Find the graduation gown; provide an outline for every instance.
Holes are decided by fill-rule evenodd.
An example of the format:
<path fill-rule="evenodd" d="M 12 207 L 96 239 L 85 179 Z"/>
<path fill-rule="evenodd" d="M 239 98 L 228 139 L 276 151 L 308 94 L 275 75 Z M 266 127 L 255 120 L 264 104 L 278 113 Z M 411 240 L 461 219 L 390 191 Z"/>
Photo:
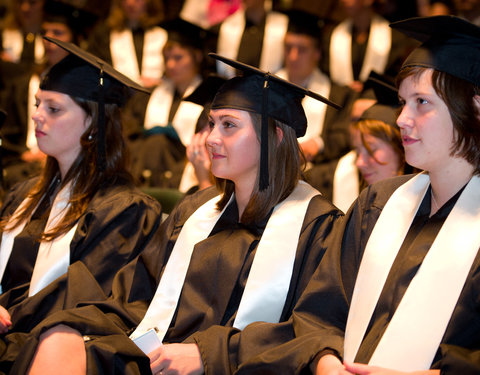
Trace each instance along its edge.
<path fill-rule="evenodd" d="M 252 374 L 296 374 L 305 371 L 318 354 L 325 351 L 342 356 L 346 322 L 358 270 L 367 241 L 387 201 L 395 190 L 413 176 L 409 175 L 385 180 L 372 185 L 363 191 L 347 215 L 341 251 L 328 251 L 294 311 L 290 323 L 284 326 L 272 325 L 265 331 L 276 343 L 287 342 L 257 356 L 248 363 L 239 373 Z M 368 363 L 408 286 L 415 275 L 441 227 L 460 195 L 461 190 L 435 214 L 430 218 L 430 192 L 426 194 L 391 269 L 355 359 L 358 363 Z M 480 306 L 479 287 L 480 255 L 477 253 L 431 366 L 432 369 L 440 369 L 442 374 L 478 374 L 480 370 L 480 317 L 478 313 Z"/>
<path fill-rule="evenodd" d="M 203 108 L 197 104 L 183 100 L 175 95 L 174 86 L 169 80 L 165 79 L 154 91 L 151 96 L 140 94 L 134 95 L 127 104 L 123 114 L 123 120 L 124 128 L 131 152 L 131 173 L 145 186 L 149 186 L 178 189 L 187 162 L 186 157 L 186 148 L 195 132 L 197 123 Z M 187 96 L 200 84 L 201 80 L 197 75 L 183 96 Z"/>
<path fill-rule="evenodd" d="M 226 346 L 229 336 L 238 331 L 232 327 L 257 246 L 267 221 L 248 226 L 238 223 L 238 211 L 234 201 L 227 208 L 208 237 L 195 245 L 183 288 L 176 311 L 163 342 L 195 342 L 199 346 L 207 374 L 229 374 L 237 365 L 234 357 L 229 357 Z M 114 368 L 125 374 L 150 373 L 149 360 L 131 340 L 128 336 L 141 321 L 155 292 L 167 258 L 186 220 L 199 206 L 217 194 L 216 188 L 210 188 L 185 198 L 163 224 L 164 237 L 158 249 L 143 252 L 136 260 L 125 267 L 115 278 L 111 299 L 55 314 L 35 328 L 30 336 L 22 341 L 28 344 L 22 348 L 22 355 L 15 364 L 13 373 L 22 373 L 27 367 L 36 345 L 38 334 L 49 327 L 62 322 L 75 328 L 90 338 L 86 343 L 88 374 L 110 373 Z M 323 256 L 341 214 L 337 209 L 321 196 L 316 196 L 310 202 L 301 230 L 290 286 L 280 320 L 286 320 L 317 265 Z"/>
<path fill-rule="evenodd" d="M 119 269 L 133 259 L 143 250 L 156 245 L 161 216 L 161 209 L 157 201 L 141 192 L 127 183 L 120 183 L 115 186 L 100 188 L 89 204 L 84 214 L 80 217 L 76 230 L 70 243 L 70 265 L 83 268 L 96 282 L 96 288 L 87 292 L 99 291 L 102 295 L 110 295 L 114 276 Z M 21 278 L 16 276 L 18 280 L 14 287 L 0 295 L 0 305 L 10 310 L 13 324 L 12 330 L 27 331 L 33 327 L 33 322 L 37 322 L 54 310 L 63 308 L 65 295 L 57 294 L 54 287 L 45 292 L 42 290 L 33 296 L 28 298 L 30 278 Z M 14 241 L 14 248 L 7 264 L 7 269 L 28 269 L 27 258 L 35 259 L 37 250 L 24 241 L 17 245 L 17 237 Z M 2 216 L 13 213 L 36 181 L 30 180 L 19 185 L 6 197 L 2 210 Z M 74 300 L 76 295 L 85 292 L 81 283 L 69 292 L 68 298 Z M 43 297 L 48 300 L 42 302 Z M 15 262 L 19 263 L 16 267 Z"/>

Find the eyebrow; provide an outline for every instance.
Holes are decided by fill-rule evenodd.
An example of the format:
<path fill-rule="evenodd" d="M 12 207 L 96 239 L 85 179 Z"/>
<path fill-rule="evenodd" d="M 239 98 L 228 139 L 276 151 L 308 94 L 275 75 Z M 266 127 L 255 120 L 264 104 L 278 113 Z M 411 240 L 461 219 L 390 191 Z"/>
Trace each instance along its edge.
<path fill-rule="evenodd" d="M 223 119 L 228 117 L 233 118 L 239 120 L 241 120 L 241 118 L 232 114 L 224 114 L 219 116 L 220 120 L 224 120 Z M 209 115 L 209 119 L 213 119 L 213 116 Z"/>

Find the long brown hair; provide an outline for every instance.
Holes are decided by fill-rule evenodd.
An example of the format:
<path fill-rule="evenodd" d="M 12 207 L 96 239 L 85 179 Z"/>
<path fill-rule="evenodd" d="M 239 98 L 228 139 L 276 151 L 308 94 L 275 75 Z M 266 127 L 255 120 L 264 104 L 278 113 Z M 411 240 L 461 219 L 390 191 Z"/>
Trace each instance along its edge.
<path fill-rule="evenodd" d="M 259 173 L 257 179 L 254 190 L 248 203 L 240 219 L 241 223 L 247 224 L 263 220 L 270 212 L 274 206 L 289 196 L 296 186 L 301 175 L 301 151 L 293 128 L 269 117 L 268 122 L 268 155 L 269 177 L 269 185 L 267 189 L 260 191 L 259 186 Z M 217 188 L 224 194 L 217 204 L 217 208 L 221 210 L 225 207 L 234 191 L 234 183 L 229 180 L 215 178 Z M 248 112 L 252 120 L 258 138 L 260 141 L 261 115 L 253 112 Z M 279 143 L 278 139 L 276 127 L 282 130 L 283 136 Z"/>
<path fill-rule="evenodd" d="M 120 108 L 115 104 L 105 104 L 106 165 L 104 170 L 98 166 L 97 147 L 97 125 L 98 103 L 78 98 L 72 98 L 86 113 L 92 120 L 91 124 L 80 138 L 81 151 L 61 182 L 60 189 L 70 182 L 72 182 L 68 209 L 62 221 L 46 233 L 39 234 L 39 240 L 50 241 L 69 231 L 83 214 L 94 195 L 101 188 L 113 185 L 121 181 L 129 183 L 133 181 L 131 176 L 127 169 L 127 156 L 125 143 L 122 134 L 120 115 Z M 53 157 L 48 156 L 39 180 L 28 193 L 29 202 L 16 216 L 11 215 L 1 219 L 0 224 L 0 230 L 11 230 L 16 227 L 22 222 L 29 219 L 38 205 L 47 193 L 53 182 L 60 177 L 58 162 Z"/>

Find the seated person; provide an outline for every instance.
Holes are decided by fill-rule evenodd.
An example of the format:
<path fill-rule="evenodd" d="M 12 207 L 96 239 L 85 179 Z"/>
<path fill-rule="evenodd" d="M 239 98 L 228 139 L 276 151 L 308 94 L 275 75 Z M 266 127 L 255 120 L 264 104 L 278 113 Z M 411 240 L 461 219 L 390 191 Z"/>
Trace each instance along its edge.
<path fill-rule="evenodd" d="M 1 286 L 0 305 L 11 310 L 14 329 L 20 329 L 22 323 L 15 318 L 14 309 L 23 316 L 30 316 L 23 323 L 31 324 L 44 316 L 51 310 L 60 309 L 74 299 L 75 293 L 90 293 L 80 287 L 68 296 L 59 297 L 49 284 L 76 267 L 82 269 L 98 282 L 97 291 L 110 295 L 113 277 L 117 270 L 134 258 L 143 250 L 154 244 L 161 217 L 161 209 L 157 202 L 135 188 L 132 178 L 126 169 L 125 144 L 121 135 L 120 108 L 128 97 L 131 89 L 142 90 L 142 88 L 106 65 L 101 66 L 104 71 L 102 93 L 104 105 L 99 104 L 100 65 L 95 66 L 74 54 L 70 54 L 53 66 L 43 78 L 36 94 L 36 108 L 33 118 L 35 122 L 38 147 L 48 156 L 40 176 L 16 185 L 6 197 L 1 212 L 0 280 Z M 46 298 L 38 309 L 30 305 L 30 298 L 38 293 Z M 48 39 L 77 53 L 84 53 L 78 47 L 55 40 Z M 4 318 L 0 325 L 3 329 L 12 322 Z M 95 57 L 85 54 L 89 61 L 96 61 Z"/>

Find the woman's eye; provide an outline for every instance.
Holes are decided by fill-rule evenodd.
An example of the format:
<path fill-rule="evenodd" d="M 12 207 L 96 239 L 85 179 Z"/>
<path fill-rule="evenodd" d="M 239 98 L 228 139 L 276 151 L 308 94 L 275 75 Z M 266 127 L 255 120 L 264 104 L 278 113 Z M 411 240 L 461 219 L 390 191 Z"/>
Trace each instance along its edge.
<path fill-rule="evenodd" d="M 223 123 L 223 126 L 226 128 L 231 128 L 235 126 L 232 122 L 226 121 Z"/>
<path fill-rule="evenodd" d="M 417 103 L 420 104 L 426 104 L 429 102 L 425 99 L 421 98 L 417 98 Z"/>
<path fill-rule="evenodd" d="M 57 113 L 60 109 L 56 107 L 48 107 L 49 111 L 49 112 L 53 113 Z"/>

